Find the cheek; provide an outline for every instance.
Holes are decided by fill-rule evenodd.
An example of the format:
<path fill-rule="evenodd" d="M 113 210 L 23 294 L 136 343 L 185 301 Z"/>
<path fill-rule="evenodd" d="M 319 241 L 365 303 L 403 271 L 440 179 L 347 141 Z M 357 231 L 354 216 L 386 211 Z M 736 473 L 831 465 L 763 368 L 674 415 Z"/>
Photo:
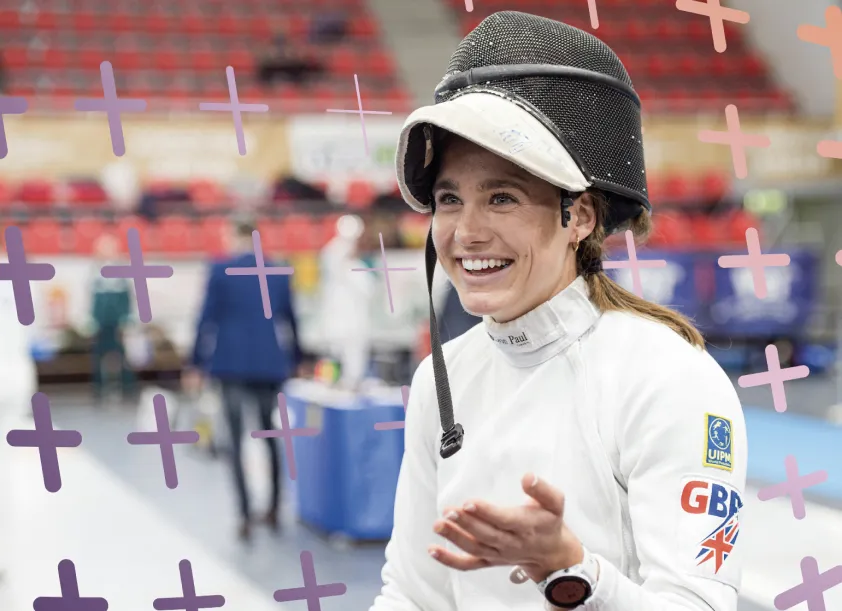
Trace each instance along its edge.
<path fill-rule="evenodd" d="M 433 243 L 439 256 L 448 254 L 448 251 L 453 240 L 453 232 L 452 223 L 448 223 L 446 219 L 442 219 L 442 217 L 433 217 L 431 226 Z"/>

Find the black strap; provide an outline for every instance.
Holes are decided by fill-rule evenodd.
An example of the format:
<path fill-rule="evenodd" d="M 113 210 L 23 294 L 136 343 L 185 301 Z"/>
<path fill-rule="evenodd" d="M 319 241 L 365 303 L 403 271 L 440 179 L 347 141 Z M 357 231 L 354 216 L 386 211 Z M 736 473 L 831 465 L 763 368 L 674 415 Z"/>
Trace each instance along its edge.
<path fill-rule="evenodd" d="M 446 368 L 434 309 L 432 293 L 433 278 L 437 257 L 433 242 L 431 225 L 426 244 L 425 258 L 430 310 L 430 329 L 433 370 L 440 416 L 441 425 L 444 432 L 441 440 L 440 455 L 445 459 L 454 454 L 461 448 L 464 434 L 461 424 L 454 424 L 452 400 Z"/>

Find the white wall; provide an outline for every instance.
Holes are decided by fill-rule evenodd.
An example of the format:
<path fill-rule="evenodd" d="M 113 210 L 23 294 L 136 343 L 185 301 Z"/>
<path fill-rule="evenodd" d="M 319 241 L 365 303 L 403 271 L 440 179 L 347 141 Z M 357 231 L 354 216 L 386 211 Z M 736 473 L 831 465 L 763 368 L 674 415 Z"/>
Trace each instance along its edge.
<path fill-rule="evenodd" d="M 750 14 L 750 22 L 744 26 L 748 42 L 760 50 L 767 60 L 773 75 L 780 84 L 792 92 L 802 112 L 812 116 L 832 116 L 835 110 L 837 81 L 834 76 L 831 55 L 829 48 L 800 40 L 797 35 L 798 27 L 803 24 L 825 27 L 825 11 L 828 7 L 838 3 L 833 0 L 730 0 L 727 6 L 746 11 Z"/>

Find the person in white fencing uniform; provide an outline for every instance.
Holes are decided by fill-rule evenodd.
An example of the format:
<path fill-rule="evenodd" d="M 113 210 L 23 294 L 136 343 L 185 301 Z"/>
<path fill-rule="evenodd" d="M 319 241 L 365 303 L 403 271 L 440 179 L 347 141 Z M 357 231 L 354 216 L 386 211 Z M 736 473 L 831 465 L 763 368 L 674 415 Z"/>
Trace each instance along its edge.
<path fill-rule="evenodd" d="M 409 115 L 398 142 L 397 169 L 402 196 L 416 211 L 433 213 L 426 260 L 429 287 L 437 261 L 452 281 L 467 312 L 483 316 L 483 322 L 442 347 L 431 312 L 432 355 L 420 364 L 412 381 L 405 425 L 405 452 L 398 481 L 392 532 L 382 573 L 383 585 L 371 611 L 536 611 L 540 609 L 579 609 L 583 611 L 736 611 L 743 564 L 739 536 L 747 457 L 745 423 L 738 397 L 726 374 L 706 351 L 703 337 L 685 317 L 624 290 L 601 270 L 606 235 L 629 229 L 641 240 L 651 228 L 641 136 L 640 101 L 618 56 L 594 36 L 560 22 L 509 10 L 489 16 L 459 44 L 432 104 Z"/>

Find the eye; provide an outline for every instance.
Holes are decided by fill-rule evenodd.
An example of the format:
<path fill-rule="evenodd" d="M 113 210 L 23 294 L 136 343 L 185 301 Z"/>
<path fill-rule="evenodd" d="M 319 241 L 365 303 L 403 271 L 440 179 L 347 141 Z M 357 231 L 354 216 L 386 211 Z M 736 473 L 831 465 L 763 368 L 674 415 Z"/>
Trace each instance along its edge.
<path fill-rule="evenodd" d="M 501 205 L 517 203 L 517 199 L 510 195 L 506 193 L 499 193 L 493 195 L 491 200 L 493 204 Z"/>
<path fill-rule="evenodd" d="M 455 205 L 460 203 L 460 200 L 454 194 L 450 193 L 442 193 L 437 196 L 436 200 L 438 205 Z"/>

